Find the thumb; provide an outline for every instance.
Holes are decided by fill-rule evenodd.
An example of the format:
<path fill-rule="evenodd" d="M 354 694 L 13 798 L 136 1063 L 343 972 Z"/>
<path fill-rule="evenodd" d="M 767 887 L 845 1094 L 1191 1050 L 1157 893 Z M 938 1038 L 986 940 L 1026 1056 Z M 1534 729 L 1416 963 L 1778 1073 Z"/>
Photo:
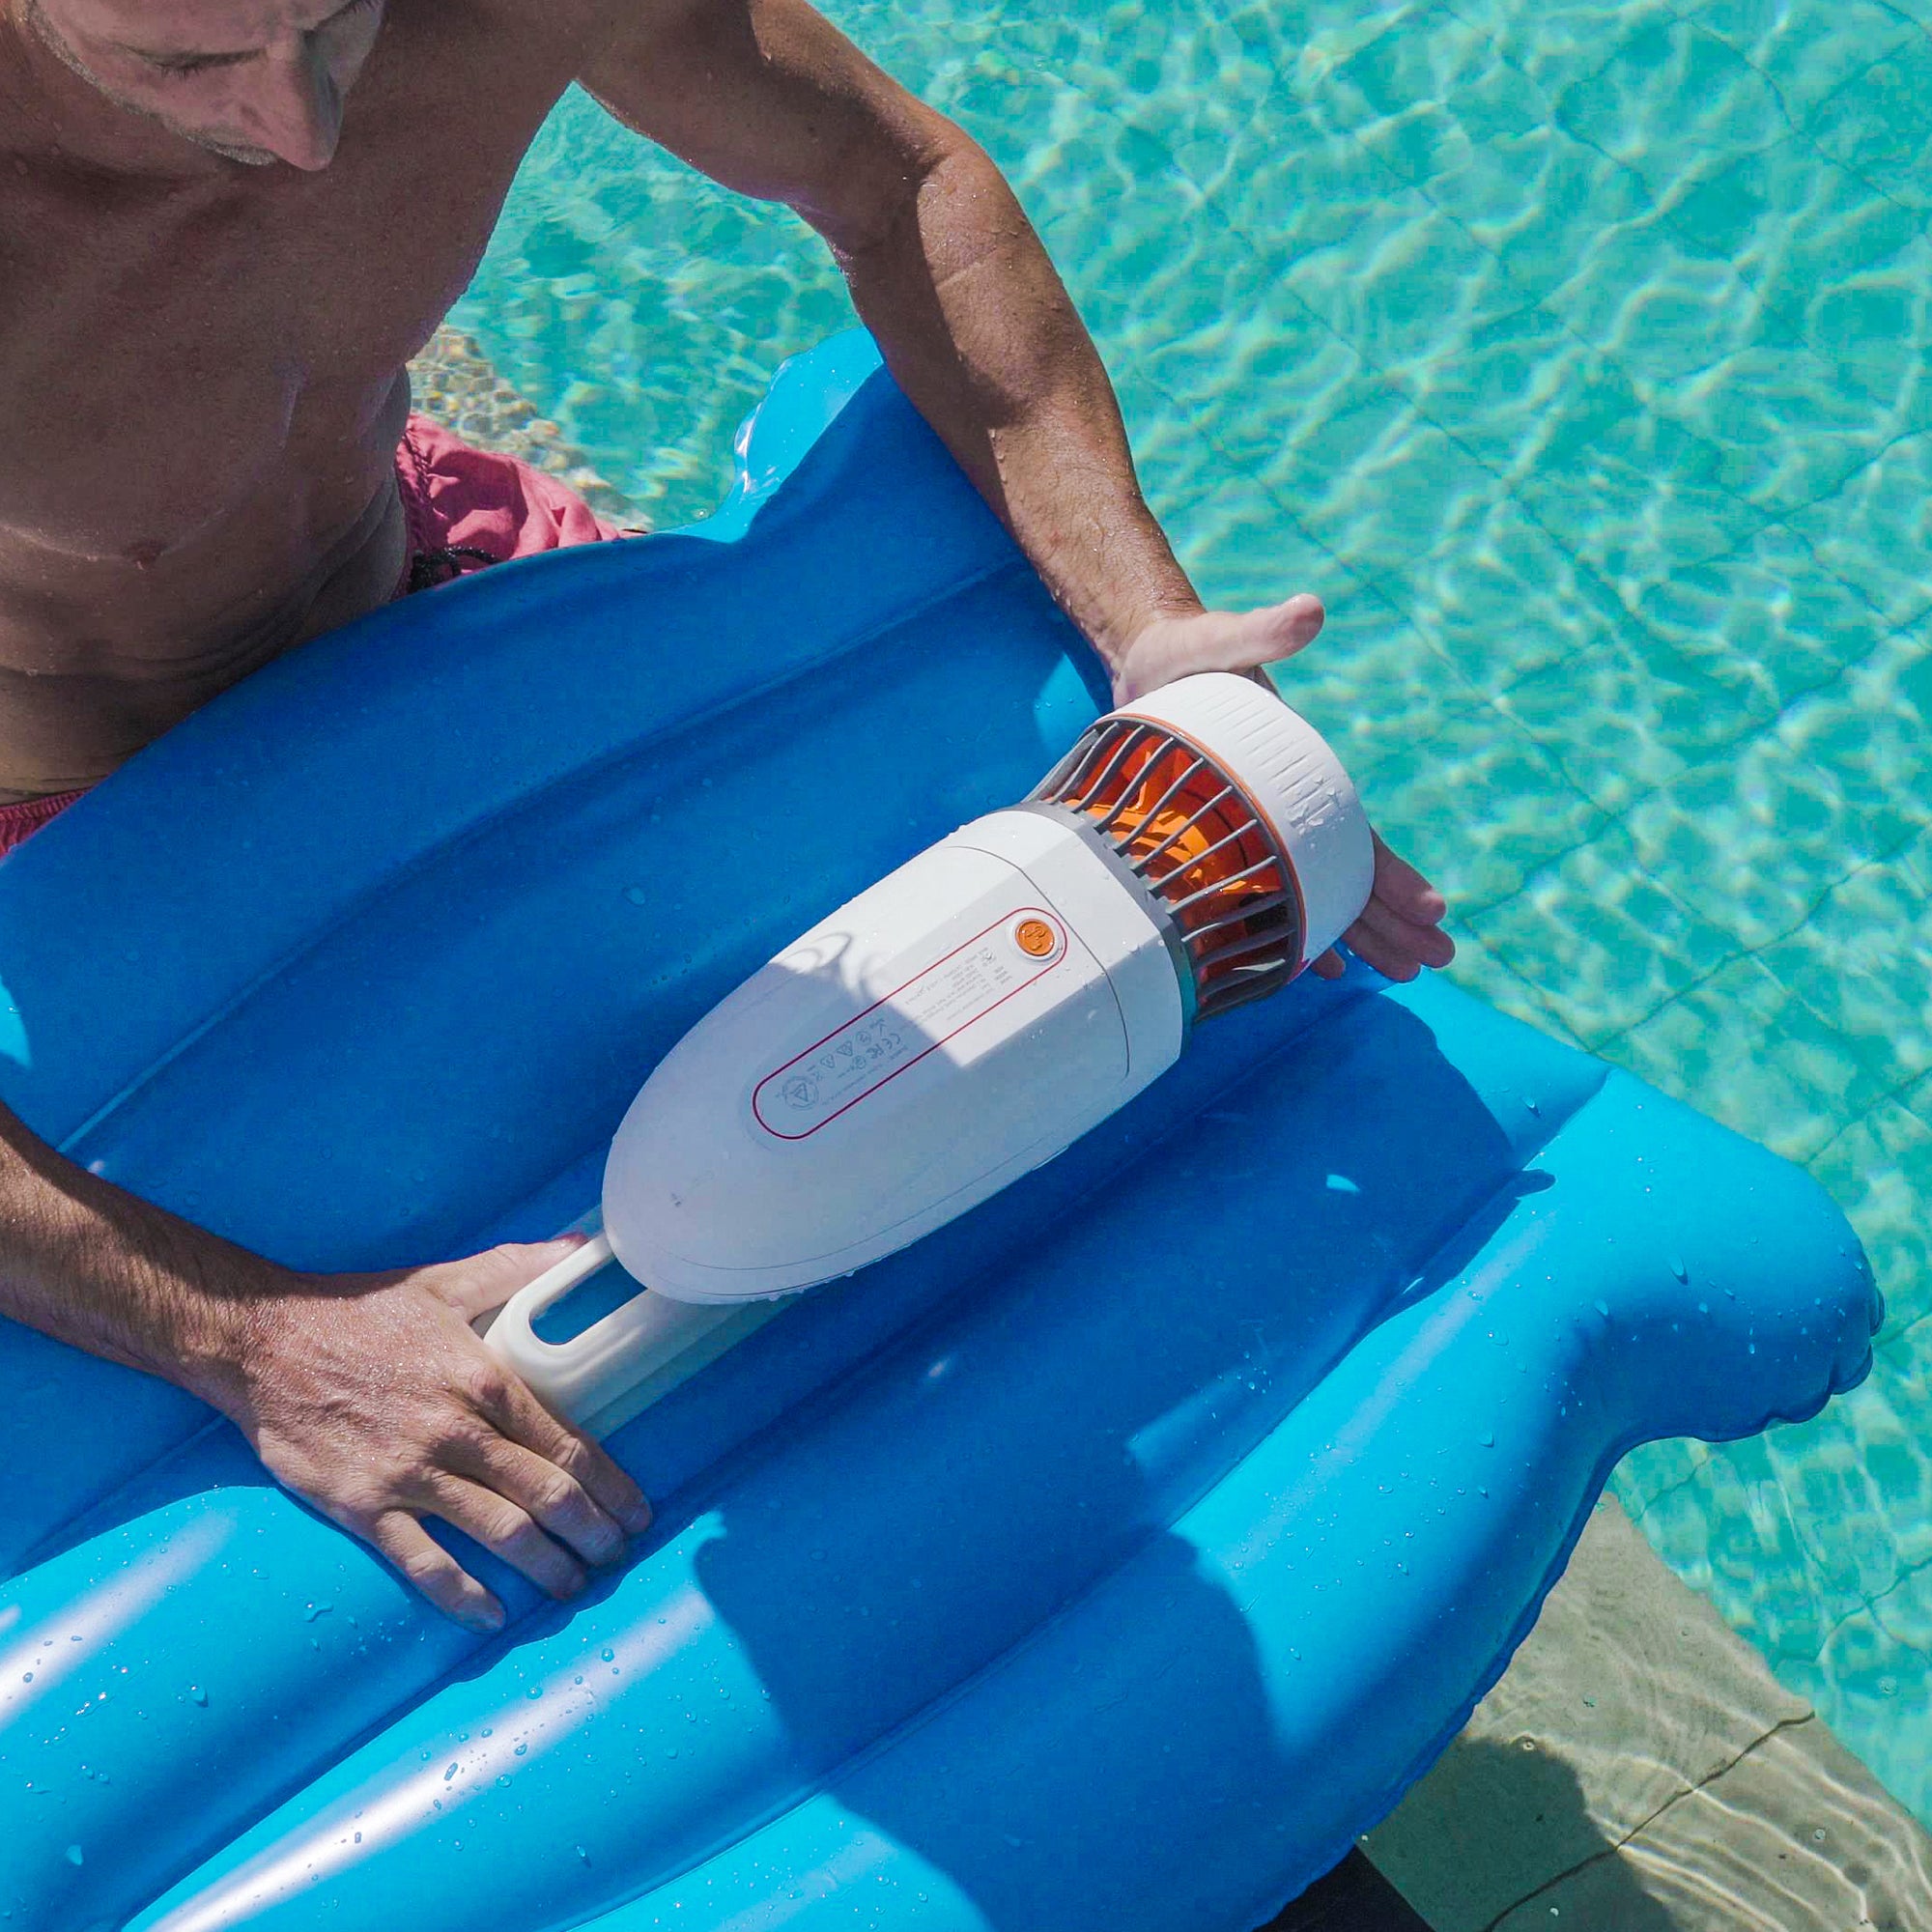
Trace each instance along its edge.
<path fill-rule="evenodd" d="M 1325 609 L 1317 597 L 1302 592 L 1277 605 L 1228 618 L 1232 633 L 1224 648 L 1233 653 L 1212 668 L 1245 671 L 1296 655 L 1316 639 L 1325 622 Z"/>
<path fill-rule="evenodd" d="M 583 1245 L 585 1236 L 572 1235 L 537 1243 L 505 1243 L 440 1269 L 435 1292 L 468 1321 L 499 1308 L 517 1292 L 559 1264 Z"/>
<path fill-rule="evenodd" d="M 1247 612 L 1205 611 L 1159 620 L 1142 635 L 1117 681 L 1116 702 L 1124 702 L 1187 675 L 1217 670 L 1241 673 L 1295 654 L 1317 637 L 1326 616 L 1319 598 L 1301 593 L 1278 605 Z"/>

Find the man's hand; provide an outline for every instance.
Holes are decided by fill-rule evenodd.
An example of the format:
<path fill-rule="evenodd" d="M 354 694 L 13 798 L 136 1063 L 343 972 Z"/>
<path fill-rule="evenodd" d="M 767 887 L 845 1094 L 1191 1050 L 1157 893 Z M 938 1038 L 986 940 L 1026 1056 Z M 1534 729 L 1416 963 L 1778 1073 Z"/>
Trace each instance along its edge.
<path fill-rule="evenodd" d="M 1326 616 L 1319 599 L 1304 593 L 1273 607 L 1243 613 L 1202 611 L 1163 615 L 1144 626 L 1113 663 L 1115 701 L 1124 703 L 1186 674 L 1218 669 L 1262 676 L 1258 667 L 1293 656 L 1314 640 Z M 1374 839 L 1375 867 L 1371 901 L 1344 938 L 1360 958 L 1393 980 L 1411 981 L 1425 966 L 1440 968 L 1454 958 L 1455 944 L 1441 928 L 1446 901 L 1417 870 L 1392 852 L 1377 835 Z M 1339 955 L 1331 950 L 1312 964 L 1317 975 L 1333 980 L 1345 970 Z"/>
<path fill-rule="evenodd" d="M 340 1525 L 374 1546 L 440 1608 L 475 1630 L 499 1629 L 503 1608 L 421 1525 L 432 1515 L 463 1531 L 559 1600 L 578 1595 L 587 1580 L 584 1567 L 613 1564 L 650 1520 L 650 1509 L 632 1480 L 588 1437 L 557 1421 L 479 1339 L 469 1324 L 566 1256 L 575 1241 L 499 1247 L 467 1261 L 384 1274 L 295 1278 L 285 1292 L 249 1299 L 228 1375 L 212 1394 L 242 1428 L 270 1472 Z"/>

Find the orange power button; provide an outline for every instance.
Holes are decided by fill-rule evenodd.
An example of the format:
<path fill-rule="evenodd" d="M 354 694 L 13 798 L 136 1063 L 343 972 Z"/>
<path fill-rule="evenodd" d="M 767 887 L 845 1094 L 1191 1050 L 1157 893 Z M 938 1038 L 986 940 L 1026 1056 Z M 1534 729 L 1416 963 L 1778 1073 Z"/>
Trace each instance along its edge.
<path fill-rule="evenodd" d="M 1043 920 L 1033 918 L 1021 922 L 1014 933 L 1014 941 L 1023 952 L 1036 958 L 1047 956 L 1057 949 L 1057 938 L 1051 926 Z"/>

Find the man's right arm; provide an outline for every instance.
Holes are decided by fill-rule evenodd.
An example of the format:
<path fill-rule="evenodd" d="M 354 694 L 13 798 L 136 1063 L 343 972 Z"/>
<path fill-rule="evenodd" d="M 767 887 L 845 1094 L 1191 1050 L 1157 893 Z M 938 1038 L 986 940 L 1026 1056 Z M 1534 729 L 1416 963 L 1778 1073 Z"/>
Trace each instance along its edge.
<path fill-rule="evenodd" d="M 376 1274 L 318 1276 L 284 1268 L 146 1202 L 67 1161 L 0 1106 L 0 1313 L 85 1350 L 172 1380 L 224 1412 L 242 1428 L 270 1472 L 339 1524 L 374 1545 L 441 1609 L 479 1630 L 499 1627 L 502 1606 L 422 1528 L 423 1516 L 445 1520 L 558 1597 L 574 1596 L 586 1582 L 583 1565 L 614 1562 L 650 1514 L 635 1484 L 588 1438 L 556 1420 L 477 1337 L 469 1323 L 563 1257 L 572 1242 L 501 1247 L 464 1261 Z"/>

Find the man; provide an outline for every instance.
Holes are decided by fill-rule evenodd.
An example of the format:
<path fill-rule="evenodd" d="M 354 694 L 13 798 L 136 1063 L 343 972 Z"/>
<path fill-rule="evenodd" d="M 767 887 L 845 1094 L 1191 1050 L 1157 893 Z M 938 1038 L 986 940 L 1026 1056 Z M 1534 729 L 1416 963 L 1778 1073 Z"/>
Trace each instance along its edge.
<path fill-rule="evenodd" d="M 611 535 L 563 490 L 411 418 L 405 365 L 468 284 L 526 147 L 569 82 L 580 81 L 623 122 L 736 189 L 791 204 L 826 237 L 895 376 L 999 513 L 1128 696 L 1192 668 L 1247 668 L 1301 649 L 1323 621 L 1312 596 L 1246 614 L 1205 612 L 1141 497 L 1107 378 L 1037 241 L 997 170 L 961 131 L 901 91 L 799 0 L 0 0 L 0 841 L 16 843 L 159 733 L 267 661 L 414 587 L 510 554 Z M 421 1526 L 440 1517 L 564 1598 L 649 1520 L 636 1485 L 497 1365 L 468 1326 L 564 1252 L 552 1242 L 377 1276 L 309 1278 L 241 1251 L 77 1170 L 0 1109 L 0 1313 L 181 1383 L 233 1417 L 277 1478 L 384 1552 L 440 1607 L 481 1629 L 500 1624 L 501 1607 Z M 1450 957 L 1440 900 L 1413 870 L 1378 847 L 1376 898 L 1349 938 L 1367 960 L 1400 980 Z"/>

